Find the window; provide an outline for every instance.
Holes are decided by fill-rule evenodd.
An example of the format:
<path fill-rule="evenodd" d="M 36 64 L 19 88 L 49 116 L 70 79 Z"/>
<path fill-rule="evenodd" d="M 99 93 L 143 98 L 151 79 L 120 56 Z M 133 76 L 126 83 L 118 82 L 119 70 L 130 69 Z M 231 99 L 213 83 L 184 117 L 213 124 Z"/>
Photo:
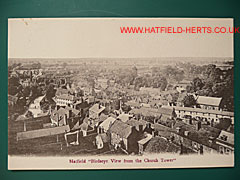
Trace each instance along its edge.
<path fill-rule="evenodd" d="M 230 154 L 230 149 L 226 148 L 225 154 Z"/>
<path fill-rule="evenodd" d="M 219 151 L 222 155 L 224 151 L 224 147 L 220 146 L 219 147 Z"/>

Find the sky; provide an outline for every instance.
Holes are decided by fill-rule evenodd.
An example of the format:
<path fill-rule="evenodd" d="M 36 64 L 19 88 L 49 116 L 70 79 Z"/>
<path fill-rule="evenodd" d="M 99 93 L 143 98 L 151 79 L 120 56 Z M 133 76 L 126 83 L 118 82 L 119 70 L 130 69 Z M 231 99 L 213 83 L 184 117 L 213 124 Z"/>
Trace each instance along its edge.
<path fill-rule="evenodd" d="M 137 58 L 166 57 L 233 57 L 233 34 L 159 34 L 121 34 L 120 27 L 125 26 L 138 26 L 142 27 L 169 26 L 180 27 L 190 26 L 233 27 L 233 19 L 230 18 L 226 19 L 206 19 L 208 18 L 200 19 L 152 18 L 81 18 L 28 18 L 26 19 L 9 19 L 8 24 L 8 57 L 11 58 L 102 58 L 106 57 L 111 58 Z"/>

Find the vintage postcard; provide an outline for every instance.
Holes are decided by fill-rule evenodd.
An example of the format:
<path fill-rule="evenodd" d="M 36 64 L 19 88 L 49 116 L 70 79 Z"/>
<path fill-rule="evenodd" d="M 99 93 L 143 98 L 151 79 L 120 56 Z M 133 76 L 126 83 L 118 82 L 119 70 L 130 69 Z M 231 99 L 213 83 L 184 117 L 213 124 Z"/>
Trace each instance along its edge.
<path fill-rule="evenodd" d="M 8 19 L 8 170 L 75 169 L 102 169 L 181 168 L 216 167 L 234 167 L 234 84 L 233 80 L 234 68 L 234 46 L 233 42 L 234 30 L 232 18 L 79 18 L 32 18 L 22 19 Z"/>

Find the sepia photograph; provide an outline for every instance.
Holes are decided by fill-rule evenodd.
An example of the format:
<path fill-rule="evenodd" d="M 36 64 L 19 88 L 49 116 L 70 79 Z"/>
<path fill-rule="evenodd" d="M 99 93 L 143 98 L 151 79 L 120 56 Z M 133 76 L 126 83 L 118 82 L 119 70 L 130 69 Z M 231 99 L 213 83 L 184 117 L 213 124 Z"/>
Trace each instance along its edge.
<path fill-rule="evenodd" d="M 156 168 L 187 168 L 210 167 L 234 167 L 234 43 L 234 34 L 230 32 L 233 25 L 233 18 L 24 18 L 8 19 L 8 170 L 69 169 L 123 169 Z"/>

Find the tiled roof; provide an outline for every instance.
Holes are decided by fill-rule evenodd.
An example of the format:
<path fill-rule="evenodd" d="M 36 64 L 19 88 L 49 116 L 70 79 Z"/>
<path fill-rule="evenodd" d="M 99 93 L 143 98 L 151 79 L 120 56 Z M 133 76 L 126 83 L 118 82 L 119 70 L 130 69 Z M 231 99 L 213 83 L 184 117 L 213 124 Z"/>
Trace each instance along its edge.
<path fill-rule="evenodd" d="M 150 153 L 167 153 L 165 152 L 174 153 L 178 153 L 180 149 L 180 147 L 174 144 L 169 142 L 165 139 L 161 137 L 156 137 L 152 138 L 148 144 L 145 149 L 145 152 Z"/>
<path fill-rule="evenodd" d="M 88 123 L 84 122 L 80 125 L 80 129 L 86 131 L 88 130 Z"/>
<path fill-rule="evenodd" d="M 105 121 L 108 117 L 108 115 L 106 115 L 103 113 L 102 113 L 99 118 L 99 120 L 100 122 Z"/>
<path fill-rule="evenodd" d="M 55 135 L 60 134 L 62 134 L 69 131 L 69 126 L 67 125 L 65 126 L 63 126 L 51 128 L 47 128 L 35 130 L 30 131 L 22 132 L 17 133 L 17 136 L 18 140 L 30 139 L 42 137 Z"/>
<path fill-rule="evenodd" d="M 139 121 L 134 119 L 130 119 L 130 120 L 126 122 L 127 124 L 131 126 L 135 126 L 137 130 L 139 130 L 139 126 L 142 125 L 144 130 L 145 126 L 146 128 L 147 122 L 142 120 Z"/>
<path fill-rule="evenodd" d="M 188 124 L 181 121 L 177 121 L 174 126 L 175 133 L 181 135 L 182 136 L 191 140 L 207 146 L 210 147 L 213 145 L 209 143 L 209 137 L 211 137 L 215 139 L 217 138 L 220 132 L 221 131 L 215 128 L 211 127 L 210 127 L 207 125 L 201 125 L 201 129 L 200 130 L 196 130 L 196 127 L 193 125 Z M 177 133 L 176 130 L 179 126 L 181 132 Z M 186 131 L 190 132 L 189 133 L 187 136 L 183 133 Z"/>
<path fill-rule="evenodd" d="M 111 126 L 116 120 L 116 119 L 112 117 L 108 117 L 107 119 L 102 122 L 99 126 L 100 127 L 101 127 L 106 131 L 108 131 Z"/>
<path fill-rule="evenodd" d="M 176 131 L 166 126 L 159 124 L 156 123 L 152 125 L 152 129 L 153 127 L 154 131 L 157 131 L 159 135 L 164 136 L 162 137 L 170 138 L 171 136 L 171 132 L 175 132 Z"/>
<path fill-rule="evenodd" d="M 79 106 L 76 106 L 81 109 L 84 109 L 89 107 L 89 105 L 85 100 L 84 102 L 79 103 L 75 103 Z"/>
<path fill-rule="evenodd" d="M 55 113 L 60 115 L 63 116 L 66 114 L 69 114 L 69 110 L 61 107 L 61 108 Z"/>
<path fill-rule="evenodd" d="M 71 109 L 74 114 L 75 115 L 77 115 L 81 112 L 79 110 L 66 106 L 65 109 L 69 111 L 70 111 Z"/>
<path fill-rule="evenodd" d="M 144 138 L 138 141 L 138 143 L 143 145 L 150 141 L 152 139 L 152 135 L 148 134 L 146 134 L 148 135 Z"/>
<path fill-rule="evenodd" d="M 198 96 L 197 100 L 197 104 L 207 105 L 214 106 L 219 106 L 222 99 L 223 98 L 212 97 L 202 96 Z"/>
<path fill-rule="evenodd" d="M 124 104 L 135 107 L 140 107 L 140 103 L 139 103 L 135 101 L 132 100 L 127 102 Z"/>
<path fill-rule="evenodd" d="M 113 133 L 117 134 L 121 137 L 124 138 L 128 138 L 129 134 L 130 135 L 132 131 L 132 127 L 129 125 L 125 124 L 125 123 L 118 120 L 116 120 L 110 128 L 110 132 Z"/>
<path fill-rule="evenodd" d="M 121 114 L 116 118 L 119 119 L 123 122 L 126 122 L 130 119 L 131 115 L 127 114 Z"/>
<path fill-rule="evenodd" d="M 232 146 L 234 145 L 234 134 L 229 132 L 225 131 L 222 130 L 218 138 L 217 139 L 218 141 L 227 143 L 228 144 Z"/>
<path fill-rule="evenodd" d="M 159 116 L 163 115 L 172 116 L 172 115 L 174 111 L 172 107 L 164 106 L 166 107 L 157 108 L 159 109 L 151 108 L 142 107 L 139 109 L 132 109 L 130 112 L 130 113 L 135 114 L 142 114 L 144 116 Z"/>
<path fill-rule="evenodd" d="M 95 113 L 102 113 L 100 112 L 104 111 L 105 107 L 98 104 L 96 104 L 92 106 L 89 110 L 89 111 L 93 111 Z M 99 108 L 99 106 L 100 106 L 100 107 Z"/>

